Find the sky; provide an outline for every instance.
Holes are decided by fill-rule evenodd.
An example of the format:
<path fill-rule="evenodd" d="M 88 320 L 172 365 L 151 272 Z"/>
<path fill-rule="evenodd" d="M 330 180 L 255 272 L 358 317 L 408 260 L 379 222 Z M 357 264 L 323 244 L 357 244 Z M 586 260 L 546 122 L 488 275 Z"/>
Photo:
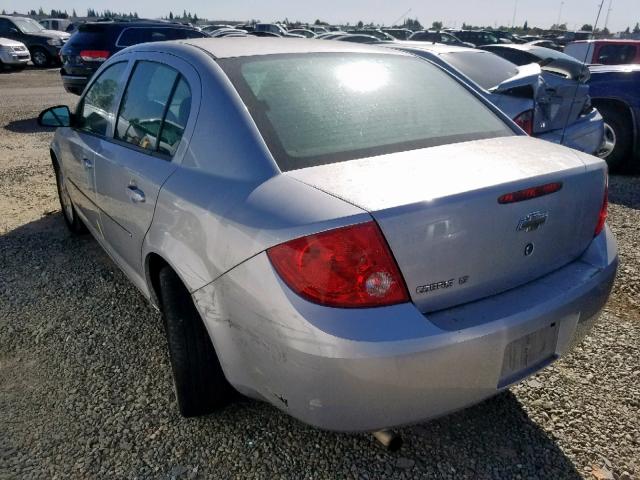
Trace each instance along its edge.
<path fill-rule="evenodd" d="M 430 26 L 433 21 L 443 21 L 446 26 L 459 27 L 464 23 L 489 26 L 511 25 L 515 11 L 515 25 L 521 25 L 527 20 L 529 26 L 549 27 L 560 19 L 560 23 L 567 23 L 569 29 L 578 29 L 584 24 L 591 24 L 595 22 L 601 0 L 369 0 L 323 0 L 319 1 L 281 0 L 264 1 L 256 0 L 211 1 L 183 0 L 178 3 L 171 0 L 112 0 L 92 3 L 86 0 L 0 0 L 0 9 L 22 12 L 42 7 L 46 11 L 53 9 L 72 11 L 74 7 L 79 15 L 85 15 L 87 7 L 98 10 L 127 11 L 134 9 L 142 17 L 155 18 L 168 15 L 169 10 L 178 11 L 185 9 L 202 17 L 212 19 L 239 20 L 259 19 L 266 22 L 285 19 L 312 22 L 317 18 L 332 23 L 355 23 L 359 20 L 388 25 L 406 15 L 412 18 L 418 18 L 423 25 Z M 640 0 L 605 0 L 599 27 L 603 27 L 610 1 L 612 5 L 608 25 L 610 30 L 619 31 L 640 22 Z"/>

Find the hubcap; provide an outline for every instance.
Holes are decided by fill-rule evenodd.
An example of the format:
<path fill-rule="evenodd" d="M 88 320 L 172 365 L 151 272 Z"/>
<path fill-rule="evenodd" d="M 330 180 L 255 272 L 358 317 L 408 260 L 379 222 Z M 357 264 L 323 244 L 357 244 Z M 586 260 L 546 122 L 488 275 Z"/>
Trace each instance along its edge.
<path fill-rule="evenodd" d="M 61 171 L 59 169 L 57 173 L 58 178 L 59 192 L 61 206 L 64 214 L 71 223 L 74 216 L 73 208 L 64 177 Z"/>
<path fill-rule="evenodd" d="M 34 52 L 33 57 L 32 59 L 35 65 L 40 66 L 45 65 L 47 62 L 47 58 L 45 53 L 38 50 L 38 51 Z"/>
<path fill-rule="evenodd" d="M 611 155 L 615 148 L 617 139 L 615 132 L 609 124 L 605 123 L 604 126 L 604 137 L 602 145 L 597 153 L 598 157 L 605 159 Z"/>

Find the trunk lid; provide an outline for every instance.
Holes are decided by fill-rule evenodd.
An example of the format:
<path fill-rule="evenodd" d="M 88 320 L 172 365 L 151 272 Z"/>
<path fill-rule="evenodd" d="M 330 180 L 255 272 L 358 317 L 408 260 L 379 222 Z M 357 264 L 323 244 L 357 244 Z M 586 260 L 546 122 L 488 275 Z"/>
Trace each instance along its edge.
<path fill-rule="evenodd" d="M 495 294 L 516 287 L 548 273 L 576 259 L 592 241 L 603 199 L 606 170 L 603 162 L 556 145 L 522 136 L 517 136 L 448 145 L 295 170 L 285 174 L 370 212 L 381 228 L 397 261 L 415 305 L 423 312 L 438 310 Z M 498 204 L 498 196 L 551 182 L 562 182 L 562 189 L 552 194 L 511 204 Z M 545 220 L 536 230 L 517 229 L 524 222 L 537 223 L 543 216 Z M 528 244 L 533 244 L 533 251 L 525 255 Z"/>

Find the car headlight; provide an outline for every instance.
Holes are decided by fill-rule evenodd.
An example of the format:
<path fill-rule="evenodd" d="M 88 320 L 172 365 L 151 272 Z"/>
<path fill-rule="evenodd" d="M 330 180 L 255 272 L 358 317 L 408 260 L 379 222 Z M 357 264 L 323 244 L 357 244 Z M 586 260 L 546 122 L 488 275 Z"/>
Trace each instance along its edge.
<path fill-rule="evenodd" d="M 53 39 L 48 39 L 47 42 L 49 45 L 56 46 L 62 46 L 63 44 L 62 40 L 59 38 L 51 38 Z"/>

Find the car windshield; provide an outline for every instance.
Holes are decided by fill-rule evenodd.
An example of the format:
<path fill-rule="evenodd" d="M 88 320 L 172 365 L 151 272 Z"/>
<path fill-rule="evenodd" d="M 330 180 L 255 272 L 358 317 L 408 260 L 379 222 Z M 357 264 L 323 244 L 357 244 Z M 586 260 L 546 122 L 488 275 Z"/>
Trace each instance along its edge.
<path fill-rule="evenodd" d="M 13 18 L 12 20 L 19 29 L 24 33 L 37 33 L 45 29 L 39 24 L 39 23 L 29 18 Z"/>
<path fill-rule="evenodd" d="M 273 55 L 224 59 L 219 62 L 242 97 L 282 171 L 457 142 L 512 135 L 513 131 L 481 101 L 461 84 L 435 66 L 415 57 L 384 54 L 321 53 L 301 55 Z"/>
<path fill-rule="evenodd" d="M 483 88 L 488 89 L 495 87 L 504 81 L 514 76 L 518 73 L 518 67 L 514 64 L 492 53 L 478 50 L 463 50 L 465 51 L 450 52 L 440 55 L 443 59 L 468 77 Z"/>

